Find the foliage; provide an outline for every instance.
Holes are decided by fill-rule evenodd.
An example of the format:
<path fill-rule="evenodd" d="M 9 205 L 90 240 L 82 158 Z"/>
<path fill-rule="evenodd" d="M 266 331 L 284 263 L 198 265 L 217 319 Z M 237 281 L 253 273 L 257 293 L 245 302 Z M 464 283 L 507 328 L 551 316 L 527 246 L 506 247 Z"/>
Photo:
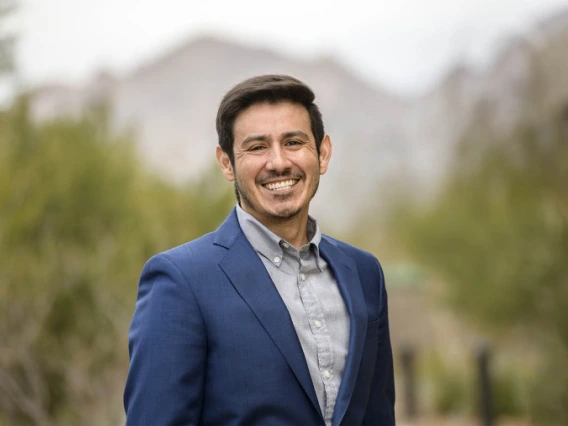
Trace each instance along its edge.
<path fill-rule="evenodd" d="M 65 119 L 39 125 L 31 121 L 27 99 L 22 99 L 0 117 L 0 392 L 0 424 L 105 424 L 117 422 L 122 415 L 120 402 L 127 366 L 126 333 L 134 305 L 138 275 L 146 259 L 155 253 L 214 229 L 235 202 L 230 187 L 220 191 L 219 174 L 207 173 L 202 180 L 182 188 L 168 184 L 144 171 L 137 161 L 132 141 L 127 137 L 113 133 L 106 108 L 96 108 L 78 120 Z"/>
<path fill-rule="evenodd" d="M 473 132 L 463 143 L 450 179 L 432 204 L 426 207 L 417 207 L 405 202 L 394 214 L 392 224 L 414 258 L 433 271 L 446 283 L 445 294 L 449 303 L 456 309 L 487 330 L 505 332 L 512 329 L 520 330 L 536 344 L 540 346 L 545 365 L 557 348 L 568 349 L 568 214 L 568 125 L 565 113 L 541 120 L 535 124 L 524 124 L 505 138 L 478 139 Z M 547 415 L 552 411 L 544 404 L 534 407 L 537 419 L 559 418 L 558 410 L 568 416 L 568 379 L 561 375 L 548 375 L 549 384 L 541 382 L 541 386 L 551 386 L 560 392 L 548 395 L 555 400 L 556 417 Z M 556 419 L 549 424 L 558 424 Z"/>
<path fill-rule="evenodd" d="M 450 357 L 438 350 L 424 353 L 419 364 L 419 373 L 421 385 L 423 392 L 423 400 L 427 411 L 446 416 L 478 416 L 480 401 L 479 378 L 477 373 L 478 361 L 473 357 L 460 358 Z M 493 410 L 495 415 L 512 417 L 525 415 L 528 409 L 527 396 L 530 379 L 518 367 L 508 355 L 496 354 L 491 374 L 492 380 L 491 392 L 493 400 Z"/>
<path fill-rule="evenodd" d="M 528 394 L 529 406 L 535 417 L 539 420 L 538 424 L 554 426 L 568 424 L 568 370 L 567 366 L 568 352 L 568 348 L 562 346 L 558 342 L 549 349 L 549 354 L 534 375 L 530 384 Z"/>
<path fill-rule="evenodd" d="M 470 373 L 468 369 L 461 366 L 455 365 L 444 360 L 440 354 L 435 353 L 427 355 L 426 363 L 423 367 L 426 374 L 425 380 L 430 391 L 433 410 L 437 413 L 444 414 L 453 414 L 463 412 L 470 412 L 472 409 L 472 387 Z"/>
<path fill-rule="evenodd" d="M 526 373 L 521 370 L 518 366 L 513 366 L 499 366 L 499 368 L 493 368 L 492 383 L 493 408 L 496 415 L 512 417 L 522 415 L 526 415 L 529 408 L 528 397 L 530 382 Z"/>

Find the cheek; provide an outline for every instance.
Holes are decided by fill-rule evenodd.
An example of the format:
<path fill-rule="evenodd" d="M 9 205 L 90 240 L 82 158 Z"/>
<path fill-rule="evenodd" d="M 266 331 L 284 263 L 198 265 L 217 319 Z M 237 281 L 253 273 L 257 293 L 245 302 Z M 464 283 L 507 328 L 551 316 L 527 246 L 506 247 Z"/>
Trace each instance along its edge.
<path fill-rule="evenodd" d="M 255 178 L 257 173 L 256 174 L 256 169 L 253 164 L 250 164 L 250 162 L 243 162 L 240 164 L 236 165 L 235 170 L 235 175 L 237 181 L 241 182 L 241 184 L 250 186 L 254 185 Z"/>

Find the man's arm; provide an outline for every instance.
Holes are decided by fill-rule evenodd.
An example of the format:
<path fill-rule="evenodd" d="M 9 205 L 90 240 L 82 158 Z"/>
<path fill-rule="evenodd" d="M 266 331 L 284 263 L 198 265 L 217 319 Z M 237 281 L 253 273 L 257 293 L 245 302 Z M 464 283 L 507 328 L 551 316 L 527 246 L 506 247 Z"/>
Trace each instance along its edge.
<path fill-rule="evenodd" d="M 165 425 L 175 424 L 194 425 L 200 422 L 203 393 L 207 342 L 202 314 L 192 291 L 181 272 L 171 260 L 162 254 L 154 257 L 148 261 L 141 274 L 136 307 L 129 334 L 130 366 L 124 396 L 124 402 L 128 425 Z"/>
<path fill-rule="evenodd" d="M 365 415 L 363 421 L 363 425 L 376 426 L 395 426 L 395 415 L 394 411 L 395 397 L 393 364 L 393 360 L 389 329 L 387 296 L 383 272 L 381 267 L 377 261 L 378 272 L 379 276 L 379 288 L 381 293 L 380 310 L 380 327 L 379 334 L 383 336 L 378 342 L 378 349 L 375 367 L 369 400 Z"/>

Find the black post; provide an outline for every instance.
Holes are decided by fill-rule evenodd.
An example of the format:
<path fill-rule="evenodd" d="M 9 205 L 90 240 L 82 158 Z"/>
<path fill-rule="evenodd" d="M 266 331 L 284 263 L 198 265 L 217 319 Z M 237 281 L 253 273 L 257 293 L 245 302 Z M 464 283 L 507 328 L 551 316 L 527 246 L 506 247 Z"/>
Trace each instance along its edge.
<path fill-rule="evenodd" d="M 490 366 L 491 352 L 487 344 L 483 344 L 478 348 L 477 357 L 479 380 L 479 400 L 480 420 L 482 426 L 494 426 L 494 417 L 492 395 L 492 388 Z"/>
<path fill-rule="evenodd" d="M 414 419 L 417 415 L 417 407 L 416 388 L 414 364 L 415 360 L 415 349 L 410 345 L 404 345 L 401 350 L 401 357 L 403 372 L 404 394 L 406 415 L 408 419 Z"/>

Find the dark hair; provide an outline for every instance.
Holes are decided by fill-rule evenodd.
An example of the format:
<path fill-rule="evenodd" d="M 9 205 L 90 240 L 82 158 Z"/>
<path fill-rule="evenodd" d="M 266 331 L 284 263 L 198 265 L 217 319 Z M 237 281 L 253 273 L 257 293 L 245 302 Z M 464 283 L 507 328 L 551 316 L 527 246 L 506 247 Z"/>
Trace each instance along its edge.
<path fill-rule="evenodd" d="M 313 103 L 315 96 L 313 92 L 307 85 L 292 77 L 285 75 L 263 75 L 250 78 L 236 85 L 223 97 L 218 110 L 216 121 L 216 125 L 219 141 L 219 145 L 224 152 L 228 154 L 230 161 L 234 166 L 234 155 L 233 151 L 234 137 L 234 123 L 239 113 L 254 104 L 263 103 L 275 103 L 287 101 L 303 105 L 308 111 L 310 118 L 311 129 L 314 136 L 318 155 L 325 132 L 321 114 L 317 105 Z"/>

